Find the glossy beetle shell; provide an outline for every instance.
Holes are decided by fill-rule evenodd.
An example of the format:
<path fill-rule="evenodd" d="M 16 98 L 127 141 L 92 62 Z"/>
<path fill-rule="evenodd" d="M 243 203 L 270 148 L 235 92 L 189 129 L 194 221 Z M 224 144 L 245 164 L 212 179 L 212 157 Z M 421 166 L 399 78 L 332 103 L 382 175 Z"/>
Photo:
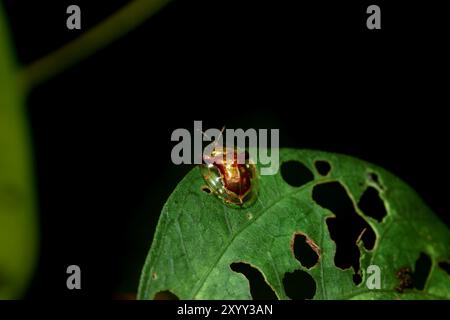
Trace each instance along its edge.
<path fill-rule="evenodd" d="M 254 203 L 257 196 L 258 182 L 257 177 L 256 166 L 248 160 L 248 155 L 245 151 L 246 164 L 237 164 L 238 151 L 231 149 L 221 148 L 213 150 L 210 157 L 205 157 L 205 160 L 209 160 L 207 163 L 202 165 L 201 170 L 204 179 L 211 191 L 225 203 L 235 207 L 247 207 Z M 227 154 L 231 152 L 233 153 L 231 157 L 233 161 L 227 161 Z"/>

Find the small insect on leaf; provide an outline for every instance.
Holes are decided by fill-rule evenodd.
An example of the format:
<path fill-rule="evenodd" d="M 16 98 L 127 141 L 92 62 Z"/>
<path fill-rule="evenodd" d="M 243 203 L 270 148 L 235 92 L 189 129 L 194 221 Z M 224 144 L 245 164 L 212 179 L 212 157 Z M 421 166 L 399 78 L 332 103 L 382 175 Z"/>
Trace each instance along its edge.
<path fill-rule="evenodd" d="M 215 148 L 209 156 L 205 156 L 206 164 L 203 164 L 201 170 L 203 178 L 211 191 L 227 205 L 240 208 L 248 207 L 253 204 L 257 196 L 257 172 L 255 164 L 249 162 L 248 152 L 239 153 L 236 149 L 222 148 Z M 243 156 L 246 161 L 242 164 L 237 160 Z"/>

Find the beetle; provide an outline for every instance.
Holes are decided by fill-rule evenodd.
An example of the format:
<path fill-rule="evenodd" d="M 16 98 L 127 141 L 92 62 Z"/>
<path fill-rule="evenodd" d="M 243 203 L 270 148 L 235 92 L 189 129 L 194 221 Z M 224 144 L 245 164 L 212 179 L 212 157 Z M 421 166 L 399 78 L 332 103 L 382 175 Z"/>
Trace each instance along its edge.
<path fill-rule="evenodd" d="M 257 172 L 255 164 L 251 162 L 247 151 L 239 151 L 235 148 L 220 147 L 220 148 L 215 147 L 210 155 L 203 157 L 205 164 L 201 164 L 201 169 L 202 175 L 207 185 L 212 192 L 226 204 L 233 207 L 246 208 L 253 204 L 257 197 L 258 185 L 258 181 Z M 244 157 L 245 161 L 243 164 L 237 162 L 239 157 Z"/>
<path fill-rule="evenodd" d="M 258 179 L 256 166 L 251 160 L 247 151 L 240 151 L 236 148 L 217 146 L 222 136 L 225 127 L 223 127 L 217 140 L 214 142 L 212 152 L 208 155 L 204 154 L 202 159 L 204 163 L 201 166 L 201 172 L 209 190 L 226 204 L 235 208 L 245 208 L 251 206 L 257 198 L 258 190 Z M 212 139 L 202 132 L 200 132 L 210 140 Z"/>

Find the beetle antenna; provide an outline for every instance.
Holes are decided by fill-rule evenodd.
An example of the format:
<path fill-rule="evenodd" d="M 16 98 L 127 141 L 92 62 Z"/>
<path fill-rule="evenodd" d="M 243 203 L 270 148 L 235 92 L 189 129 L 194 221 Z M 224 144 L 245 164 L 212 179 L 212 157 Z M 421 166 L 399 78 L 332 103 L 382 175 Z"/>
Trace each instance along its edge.
<path fill-rule="evenodd" d="M 223 126 L 218 137 L 216 137 L 218 138 L 214 141 L 216 145 L 221 138 L 222 138 L 224 130 L 225 130 L 225 126 Z M 210 137 L 203 131 L 198 128 L 195 129 L 200 132 L 205 137 L 210 141 L 212 140 L 211 137 Z"/>
<path fill-rule="evenodd" d="M 225 126 L 223 126 L 218 137 L 217 141 L 221 140 L 220 139 L 223 135 L 224 129 L 225 131 Z"/>
<path fill-rule="evenodd" d="M 195 129 L 198 131 L 204 136 L 210 140 L 212 139 L 207 135 L 206 134 L 206 133 L 198 128 Z"/>

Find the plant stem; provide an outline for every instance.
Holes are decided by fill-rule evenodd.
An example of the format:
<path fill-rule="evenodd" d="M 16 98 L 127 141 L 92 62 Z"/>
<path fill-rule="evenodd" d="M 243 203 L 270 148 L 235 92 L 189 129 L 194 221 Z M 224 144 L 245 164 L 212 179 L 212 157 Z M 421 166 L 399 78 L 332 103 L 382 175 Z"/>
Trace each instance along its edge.
<path fill-rule="evenodd" d="M 25 90 L 29 90 L 39 84 L 55 76 L 91 55 L 100 49 L 106 46 L 138 26 L 164 6 L 169 0 L 133 0 L 133 1 L 76 39 L 57 50 L 27 66 L 19 72 L 18 77 L 19 85 Z"/>

